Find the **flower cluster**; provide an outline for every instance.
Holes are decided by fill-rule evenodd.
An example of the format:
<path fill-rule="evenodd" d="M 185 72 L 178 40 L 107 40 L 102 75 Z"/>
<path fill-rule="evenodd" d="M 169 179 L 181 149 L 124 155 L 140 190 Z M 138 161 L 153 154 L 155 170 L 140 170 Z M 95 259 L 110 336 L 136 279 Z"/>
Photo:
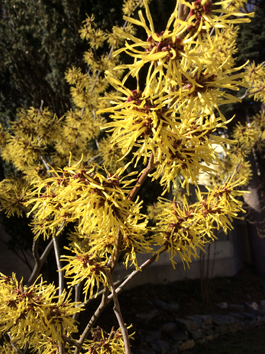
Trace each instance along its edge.
<path fill-rule="evenodd" d="M 247 5 L 247 0 L 225 0 L 227 1 L 223 1 L 222 6 L 224 9 L 228 9 L 232 11 L 238 11 L 238 12 L 245 8 L 246 3 Z"/>
<path fill-rule="evenodd" d="M 64 256 L 64 260 L 69 263 L 60 271 L 66 270 L 65 277 L 68 278 L 72 278 L 72 281 L 69 283 L 73 286 L 79 283 L 84 280 L 85 281 L 84 285 L 85 301 L 89 290 L 89 299 L 94 295 L 94 287 L 96 287 L 96 291 L 95 294 L 97 294 L 100 284 L 108 287 L 106 272 L 109 271 L 107 264 L 108 262 L 108 257 L 102 260 L 97 256 L 91 252 L 84 252 L 76 248 L 72 251 L 75 253 L 75 256 Z"/>
<path fill-rule="evenodd" d="M 119 329 L 115 331 L 114 329 L 109 333 L 104 332 L 98 325 L 93 331 L 92 336 L 92 340 L 88 340 L 84 343 L 85 354 L 124 354 L 124 345 L 122 337 L 121 330 Z M 132 335 L 129 336 L 132 338 Z"/>
<path fill-rule="evenodd" d="M 252 120 L 252 122 L 247 124 L 244 126 L 240 123 L 238 123 L 234 129 L 233 135 L 234 139 L 236 139 L 241 148 L 245 153 L 246 155 L 250 153 L 251 150 L 256 143 L 258 139 L 260 134 L 259 130 L 255 128 L 255 124 Z"/>
<path fill-rule="evenodd" d="M 61 225 L 71 222 L 78 222 L 78 230 L 82 234 L 97 232 L 101 238 L 111 233 L 115 233 L 120 229 L 127 229 L 128 219 L 129 215 L 135 215 L 136 219 L 140 217 L 138 213 L 140 205 L 133 202 L 127 199 L 129 190 L 128 185 L 132 183 L 132 179 L 126 179 L 121 177 L 122 170 L 118 170 L 116 175 L 100 172 L 100 167 L 95 164 L 85 167 L 76 164 L 65 168 L 60 171 L 51 170 L 52 177 L 47 178 L 41 182 L 36 181 L 36 189 L 33 190 L 31 199 L 26 205 L 34 204 L 31 212 L 35 216 L 32 223 L 35 227 L 35 232 L 38 237 L 42 232 L 44 235 L 54 234 Z M 129 178 L 130 174 L 125 177 Z"/>
<path fill-rule="evenodd" d="M 8 218 L 9 217 L 15 214 L 20 217 L 23 215 L 23 211 L 26 212 L 27 210 L 23 204 L 28 201 L 30 197 L 30 192 L 28 183 L 22 178 L 14 176 L 14 177 L 6 179 L 0 182 L 1 195 L 0 196 L 0 203 Z"/>
<path fill-rule="evenodd" d="M 199 258 L 198 249 L 204 250 L 205 244 L 212 241 L 216 238 L 213 230 L 222 228 L 225 233 L 232 228 L 232 218 L 237 218 L 239 212 L 243 211 L 242 206 L 242 202 L 235 198 L 242 195 L 244 192 L 233 189 L 243 184 L 246 181 L 241 179 L 233 181 L 232 175 L 222 186 L 216 186 L 212 189 L 208 188 L 208 193 L 204 194 L 197 190 L 197 194 L 198 202 L 190 205 L 184 195 L 181 201 L 168 201 L 164 199 L 159 199 L 160 205 L 163 210 L 157 217 L 158 222 L 153 229 L 154 233 L 154 242 L 158 245 L 163 247 L 159 251 L 168 250 L 170 259 L 174 268 L 175 263 L 174 256 L 179 255 L 183 262 L 188 265 L 193 259 Z"/>
<path fill-rule="evenodd" d="M 264 146 L 265 131 L 265 115 L 263 110 L 257 114 L 249 119 L 249 121 L 243 125 L 242 123 L 238 123 L 235 127 L 233 131 L 233 137 L 235 140 L 236 144 L 234 144 L 230 147 L 229 152 L 221 162 L 219 169 L 219 175 L 228 175 L 235 172 L 237 176 L 240 176 L 245 179 L 245 184 L 249 181 L 252 176 L 251 164 L 247 159 L 249 155 L 253 149 L 261 150 Z M 215 181 L 218 181 L 218 175 L 214 176 Z"/>
<path fill-rule="evenodd" d="M 18 120 L 12 123 L 12 135 L 7 139 L 2 151 L 2 155 L 5 160 L 10 161 L 14 164 L 16 168 L 25 172 L 31 172 L 42 162 L 40 158 L 50 144 L 51 146 L 61 130 L 61 119 L 59 119 L 47 109 L 36 109 L 32 108 L 27 111 L 23 109 L 18 112 Z"/>
<path fill-rule="evenodd" d="M 114 26 L 112 34 L 97 28 L 95 15 L 88 16 L 80 31 L 81 37 L 88 41 L 89 47 L 83 58 L 89 68 L 86 74 L 74 66 L 66 72 L 66 79 L 71 87 L 72 100 L 75 107 L 59 119 L 46 108 L 21 110 L 9 130 L 0 127 L 1 156 L 7 161 L 11 161 L 20 174 L 20 178 L 8 178 L 0 183 L 0 200 L 2 208 L 8 216 L 26 211 L 35 235 L 33 251 L 36 264 L 28 286 L 12 277 L 0 276 L 0 334 L 4 337 L 3 352 L 31 351 L 44 354 L 68 352 L 91 354 L 128 354 L 129 338 L 119 310 L 117 295 L 124 285 L 116 290 L 112 277 L 119 260 L 135 269 L 134 275 L 144 268 L 138 265 L 137 253 L 154 253 L 153 245 L 158 246 L 157 257 L 166 250 L 174 268 L 177 254 L 187 266 L 208 243 L 216 238 L 215 231 L 222 228 L 225 232 L 232 228 L 232 219 L 240 217 L 243 203 L 237 199 L 244 193 L 238 190 L 250 178 L 251 170 L 245 158 L 254 146 L 263 146 L 265 125 L 264 113 L 257 114 L 246 126 L 238 124 L 234 131 L 234 143 L 218 132 L 227 130 L 228 122 L 219 109 L 220 105 L 241 101 L 230 92 L 236 92 L 244 86 L 255 99 L 264 99 L 264 65 L 247 64 L 235 68 L 236 40 L 238 29 L 233 25 L 248 21 L 253 14 L 242 13 L 239 9 L 245 0 L 213 2 L 209 0 L 198 0 L 190 2 L 179 0 L 163 32 L 156 32 L 147 0 L 125 0 L 123 8 L 125 23 L 123 27 Z M 173 201 L 161 197 L 156 204 L 148 208 L 149 217 L 142 212 L 143 203 L 137 194 L 146 177 L 159 181 L 163 195 L 175 188 L 176 193 Z M 71 335 L 77 331 L 76 319 L 83 306 L 78 302 L 81 296 L 82 288 L 85 302 L 102 292 L 102 300 L 97 311 L 78 340 Z M 54 285 L 45 283 L 37 274 L 53 245 L 59 277 L 59 296 Z M 107 333 L 98 327 L 93 328 L 96 319 L 103 309 L 112 299 L 120 328 Z M 198 187 L 202 172 L 213 178 L 207 193 L 202 193 Z M 40 257 L 36 240 L 41 236 L 46 240 L 53 237 Z M 187 196 L 190 184 L 196 185 L 197 202 L 190 204 Z M 146 39 L 136 38 L 135 25 L 146 31 Z M 119 64 L 121 52 L 133 59 L 126 64 Z M 66 254 L 60 257 L 59 234 Z M 131 15 L 138 6 L 145 8 L 138 12 L 138 20 Z M 71 230 L 66 240 L 62 235 L 66 225 Z M 64 290 L 63 277 L 68 279 L 68 291 Z M 226 156 L 220 163 L 220 146 Z M 76 301 L 72 302 L 71 292 L 74 287 Z M 110 52 L 104 52 L 104 48 L 110 46 Z M 148 223 L 151 218 L 153 223 L 151 228 Z"/>
<path fill-rule="evenodd" d="M 253 63 L 249 65 L 246 69 L 246 74 L 244 77 L 245 82 L 247 83 L 249 88 L 249 92 L 251 96 L 254 96 L 254 100 L 264 102 L 265 98 L 265 82 L 264 78 L 265 70 L 265 62 L 261 63 L 256 66 L 254 61 Z"/>
<path fill-rule="evenodd" d="M 70 301 L 70 295 L 63 292 L 60 296 L 56 295 L 57 289 L 51 284 L 47 285 L 41 279 L 29 287 L 24 286 L 22 282 L 18 282 L 14 274 L 10 277 L 0 274 L 0 332 L 3 336 L 8 333 L 14 344 L 22 350 L 29 344 L 30 348 L 39 349 L 39 353 L 42 353 L 42 345 L 48 345 L 50 341 L 56 343 L 62 343 L 62 334 L 70 334 L 78 331 L 72 315 L 82 310 L 82 307 L 76 307 L 76 303 Z"/>
<path fill-rule="evenodd" d="M 234 68 L 235 41 L 237 32 L 231 24 L 250 20 L 230 9 L 220 10 L 210 1 L 198 0 L 193 3 L 177 2 L 176 7 L 163 32 L 156 34 L 148 4 L 144 1 L 146 15 L 149 25 L 147 24 L 143 13 L 139 10 L 139 20 L 125 17 L 128 22 L 144 28 L 148 39 L 144 41 L 119 29 L 115 31 L 130 42 L 125 41 L 125 46 L 113 54 L 117 55 L 124 51 L 135 59 L 133 63 L 118 66 L 112 71 L 106 71 L 106 77 L 110 83 L 121 95 L 109 96 L 113 107 L 99 110 L 98 113 L 111 112 L 112 121 L 104 126 L 112 133 L 112 142 L 118 145 L 125 155 L 132 151 L 137 164 L 142 156 L 145 164 L 152 152 L 156 171 L 151 175 L 156 179 L 160 178 L 161 184 L 167 192 L 172 184 L 180 173 L 185 183 L 198 183 L 199 171 L 211 172 L 210 167 L 218 157 L 213 146 L 221 142 L 220 137 L 216 136 L 216 129 L 225 128 L 225 119 L 218 108 L 219 104 L 226 104 L 238 101 L 238 98 L 226 92 L 225 89 L 238 91 L 240 86 L 247 87 L 240 79 L 245 75 L 240 71 L 242 67 Z M 148 66 L 144 91 L 140 90 L 139 77 L 144 66 Z M 136 90 L 131 91 L 125 87 L 128 77 L 135 77 L 137 82 Z M 189 12 L 185 21 L 179 17 L 179 7 L 185 5 Z M 121 69 L 129 71 L 120 82 L 116 75 L 116 71 Z"/>

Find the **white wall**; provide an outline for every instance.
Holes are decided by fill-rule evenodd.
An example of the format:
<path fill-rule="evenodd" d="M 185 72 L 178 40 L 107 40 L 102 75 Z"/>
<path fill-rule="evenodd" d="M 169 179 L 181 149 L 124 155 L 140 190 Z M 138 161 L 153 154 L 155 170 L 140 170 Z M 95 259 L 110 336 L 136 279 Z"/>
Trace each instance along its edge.
<path fill-rule="evenodd" d="M 204 261 L 204 269 L 206 273 L 207 263 L 209 266 L 209 277 L 223 276 L 222 277 L 235 275 L 239 271 L 237 259 L 235 255 L 233 240 L 226 240 L 224 241 L 216 241 L 212 243 L 209 249 L 209 262 L 207 262 L 207 253 L 202 258 L 202 260 L 198 259 L 190 264 L 190 269 L 185 265 L 185 269 L 179 256 L 176 257 L 177 264 L 174 270 L 168 256 L 168 252 L 164 252 L 159 258 L 158 261 L 152 264 L 139 274 L 127 285 L 126 289 L 148 283 L 157 284 L 164 284 L 176 281 L 180 281 L 186 279 L 195 279 L 200 278 L 201 266 L 202 266 L 201 262 Z M 115 280 L 122 280 L 126 275 L 130 274 L 132 269 L 127 271 L 122 263 L 119 263 L 115 273 Z M 139 266 L 140 265 L 152 256 L 139 254 L 137 258 Z"/>

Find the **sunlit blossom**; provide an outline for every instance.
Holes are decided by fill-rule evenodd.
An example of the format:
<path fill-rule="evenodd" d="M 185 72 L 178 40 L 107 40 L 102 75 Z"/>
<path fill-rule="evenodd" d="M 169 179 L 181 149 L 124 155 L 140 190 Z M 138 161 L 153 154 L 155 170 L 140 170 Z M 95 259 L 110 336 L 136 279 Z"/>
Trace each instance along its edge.
<path fill-rule="evenodd" d="M 242 185 L 245 181 L 241 179 L 235 180 L 231 177 L 221 186 L 216 186 L 211 189 L 207 187 L 208 193 L 201 193 L 199 189 L 197 191 L 198 202 L 192 204 L 188 204 L 186 197 L 183 196 L 182 201 L 168 201 L 164 199 L 159 200 L 164 207 L 163 211 L 157 216 L 158 221 L 153 230 L 155 231 L 154 240 L 156 244 L 162 247 L 159 251 L 166 250 L 174 267 L 176 263 L 174 259 L 177 253 L 185 264 L 189 264 L 194 259 L 199 258 L 198 251 L 200 249 L 204 250 L 205 244 L 215 239 L 214 229 L 222 228 L 225 232 L 232 228 L 231 220 L 238 217 L 238 213 L 243 211 L 242 206 L 242 202 L 235 198 L 242 195 L 245 192 L 234 189 L 238 186 Z"/>
<path fill-rule="evenodd" d="M 62 342 L 62 334 L 72 333 L 77 331 L 76 324 L 72 317 L 73 314 L 81 311 L 83 307 L 75 307 L 76 304 L 70 300 L 70 293 L 67 295 L 65 291 L 61 295 L 57 295 L 57 290 L 53 284 L 47 285 L 42 279 L 38 279 L 32 286 L 28 287 L 24 286 L 22 281 L 18 282 L 14 274 L 11 277 L 0 274 L 0 333 L 4 334 L 8 332 L 13 341 L 17 344 L 19 348 L 25 348 L 29 342 L 31 348 L 39 348 L 39 341 L 42 341 L 44 331 L 46 337 L 51 339 L 54 342 Z"/>

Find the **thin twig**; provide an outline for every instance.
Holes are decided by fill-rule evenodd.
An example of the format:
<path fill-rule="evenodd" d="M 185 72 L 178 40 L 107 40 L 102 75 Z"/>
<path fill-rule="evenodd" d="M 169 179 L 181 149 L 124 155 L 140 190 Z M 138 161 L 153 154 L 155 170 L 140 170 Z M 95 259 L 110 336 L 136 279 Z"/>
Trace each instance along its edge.
<path fill-rule="evenodd" d="M 128 332 L 124 322 L 120 308 L 120 307 L 117 294 L 114 286 L 111 272 L 107 272 L 107 276 L 109 284 L 111 289 L 114 305 L 113 310 L 118 321 L 121 331 L 123 339 L 125 350 L 125 354 L 131 354 L 129 340 Z"/>
<path fill-rule="evenodd" d="M 116 290 L 116 294 L 118 295 L 123 289 L 136 275 L 140 273 L 146 268 L 152 264 L 157 258 L 157 257 L 165 251 L 167 250 L 165 249 L 160 250 L 162 251 L 157 252 L 150 258 L 142 264 L 139 268 L 140 269 L 135 270 L 128 276 L 127 277 Z M 113 296 L 111 293 L 108 297 L 108 300 L 111 300 Z"/>
<path fill-rule="evenodd" d="M 33 284 L 35 280 L 36 280 L 45 261 L 53 247 L 53 241 L 51 240 L 40 257 L 39 256 L 37 250 L 37 242 L 38 241 L 34 240 L 32 250 L 35 261 L 34 269 L 33 270 L 27 283 L 27 285 L 28 287 Z"/>
<path fill-rule="evenodd" d="M 62 271 L 61 270 L 62 267 L 60 259 L 60 252 L 58 242 L 58 237 L 56 236 L 52 238 L 53 242 L 53 243 L 55 255 L 57 267 L 58 272 L 59 290 L 59 294 L 60 296 L 63 292 L 64 288 L 64 272 Z"/>
<path fill-rule="evenodd" d="M 75 285 L 75 301 L 77 304 L 80 300 L 81 292 L 83 283 L 81 280 L 81 282 Z M 77 321 L 78 318 L 80 313 L 78 312 L 72 315 L 73 319 Z M 81 305 L 76 304 L 75 307 L 79 307 Z"/>
<path fill-rule="evenodd" d="M 44 102 L 45 101 L 41 100 L 40 108 L 38 110 L 38 115 L 42 114 L 41 113 Z"/>
<path fill-rule="evenodd" d="M 58 344 L 59 354 L 65 354 L 65 343 L 63 342 L 60 343 L 59 341 Z M 61 334 L 63 331 L 63 327 L 61 323 Z"/>
<path fill-rule="evenodd" d="M 98 69 L 97 75 L 95 79 L 94 83 L 91 90 L 91 93 L 94 91 L 96 84 L 100 74 L 100 72 Z M 110 55 L 109 56 L 110 58 Z"/>
<path fill-rule="evenodd" d="M 153 170 L 155 166 L 154 165 L 153 153 L 151 153 L 148 164 L 143 173 L 138 180 L 135 186 L 131 192 L 128 198 L 128 200 L 133 200 L 133 199 L 137 193 L 143 183 L 147 177 L 149 173 Z"/>
<path fill-rule="evenodd" d="M 28 341 L 23 351 L 22 350 L 22 354 L 26 354 L 28 350 L 29 345 L 29 341 Z M 31 338 L 32 333 L 30 336 Z"/>
<path fill-rule="evenodd" d="M 40 147 L 39 149 L 40 157 L 42 162 L 48 172 L 50 169 L 50 168 L 47 163 L 42 153 Z M 38 110 L 38 116 L 40 116 L 44 102 L 45 101 L 41 100 L 41 104 L 39 109 Z M 40 146 L 40 139 L 38 135 L 37 137 L 38 141 L 38 142 Z M 51 176 L 51 173 L 49 173 L 49 176 Z"/>
<path fill-rule="evenodd" d="M 115 269 L 120 255 L 120 251 L 122 235 L 119 228 L 118 229 L 117 236 L 114 250 L 113 255 L 109 260 L 108 262 L 108 266 L 112 269 L 111 270 L 112 275 Z"/>
<path fill-rule="evenodd" d="M 50 171 L 50 167 L 49 166 L 44 158 L 44 156 L 43 156 L 41 151 L 39 148 L 40 157 L 42 161 L 42 162 L 46 169 L 50 178 L 52 176 L 51 172 L 48 171 Z"/>
<path fill-rule="evenodd" d="M 87 161 L 87 164 L 89 164 L 102 155 L 102 153 L 100 153 L 96 155 Z"/>
<path fill-rule="evenodd" d="M 58 237 L 60 233 L 64 227 L 65 225 L 65 221 L 63 221 L 61 225 L 57 231 L 55 237 Z"/>
<path fill-rule="evenodd" d="M 70 338 L 65 335 L 62 334 L 61 336 L 64 341 L 76 347 L 81 348 L 81 345 L 75 340 Z"/>
<path fill-rule="evenodd" d="M 38 241 L 40 240 L 36 239 L 33 239 L 32 252 L 34 258 L 36 263 L 40 263 L 40 258 L 38 252 Z"/>
<path fill-rule="evenodd" d="M 190 11 L 188 6 L 183 4 L 180 2 L 179 1 L 178 10 L 178 19 L 180 19 L 182 21 L 187 21 L 187 20 L 189 16 Z"/>
<path fill-rule="evenodd" d="M 95 142 L 98 150 L 100 150 L 100 148 L 99 144 L 98 139 L 95 139 Z"/>
<path fill-rule="evenodd" d="M 89 332 L 94 325 L 100 315 L 104 309 L 111 300 L 107 298 L 109 290 L 106 286 L 105 288 L 102 295 L 102 299 L 100 304 L 95 312 L 91 318 L 80 338 L 78 342 L 80 346 L 81 347 L 83 343 Z M 113 272 L 115 268 L 118 261 L 121 238 L 121 234 L 119 230 L 118 231 L 117 238 L 116 242 L 114 255 L 112 259 L 110 260 L 110 264 L 111 272 Z M 80 350 L 79 348 L 76 348 L 74 354 L 78 354 Z"/>
<path fill-rule="evenodd" d="M 215 29 L 215 27 L 212 27 L 210 34 L 210 36 L 212 36 Z M 225 11 L 231 4 L 231 2 L 229 2 L 225 8 Z M 218 17 L 220 18 L 224 13 L 223 11 Z"/>
<path fill-rule="evenodd" d="M 58 273 L 59 289 L 59 294 L 60 296 L 63 292 L 64 288 L 64 272 L 62 271 L 61 270 L 62 267 L 60 259 L 60 251 L 58 241 L 58 237 L 56 236 L 54 236 L 52 240 L 53 242 L 54 249 L 56 262 L 57 266 Z M 59 354 L 65 354 L 65 347 L 64 343 L 60 343 L 59 341 L 58 345 L 59 349 Z M 63 332 L 63 327 L 62 330 Z"/>
<path fill-rule="evenodd" d="M 83 344 L 84 341 L 88 335 L 90 331 L 96 322 L 99 317 L 106 306 L 110 301 L 107 296 L 109 291 L 107 287 L 106 286 L 104 293 L 103 293 L 101 302 L 98 307 L 97 309 L 91 318 L 77 343 L 81 344 L 80 345 L 80 346 L 75 348 L 74 354 L 78 354 L 80 353 L 80 349 Z"/>
<path fill-rule="evenodd" d="M 10 343 L 13 348 L 18 354 L 22 354 L 16 347 L 14 343 L 10 342 Z"/>
<path fill-rule="evenodd" d="M 8 333 L 6 334 L 9 336 L 10 342 L 9 342 L 15 351 L 19 354 L 21 354 L 21 352 L 20 352 L 12 341 L 11 335 Z"/>
<path fill-rule="evenodd" d="M 80 349 L 84 341 L 89 333 L 91 329 L 94 325 L 104 309 L 109 303 L 113 298 L 113 294 L 108 295 L 108 290 L 109 289 L 105 288 L 103 293 L 101 302 L 94 314 L 87 325 L 78 342 L 80 344 L 80 348 L 76 348 L 74 354 L 78 354 L 80 353 Z M 129 282 L 138 274 L 142 272 L 142 271 L 153 263 L 159 255 L 163 253 L 167 249 L 163 249 L 160 251 L 155 253 L 151 258 L 146 261 L 140 266 L 138 270 L 133 271 L 122 283 L 114 292 L 118 295 Z"/>
<path fill-rule="evenodd" d="M 254 95 L 259 92 L 265 89 L 265 86 L 253 92 L 248 91 L 250 90 L 250 88 L 246 90 L 245 94 L 243 96 L 239 97 L 239 99 L 243 99 L 248 96 L 253 95 Z"/>
<path fill-rule="evenodd" d="M 84 302 L 78 305 L 78 307 L 81 306 L 83 307 L 88 305 L 88 304 L 94 300 L 100 295 L 102 295 L 105 290 L 105 288 L 101 289 L 103 290 L 98 291 L 96 295 L 95 295 L 91 298 L 86 300 L 86 302 Z M 120 279 L 115 282 L 114 283 L 115 287 L 123 282 L 123 281 L 124 280 Z"/>

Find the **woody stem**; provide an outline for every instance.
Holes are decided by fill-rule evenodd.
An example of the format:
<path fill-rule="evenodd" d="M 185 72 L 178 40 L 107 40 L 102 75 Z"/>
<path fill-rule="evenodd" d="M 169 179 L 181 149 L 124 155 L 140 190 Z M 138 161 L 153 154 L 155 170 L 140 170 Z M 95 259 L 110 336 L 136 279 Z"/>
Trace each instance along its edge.
<path fill-rule="evenodd" d="M 151 153 L 148 164 L 144 171 L 138 180 L 136 184 L 130 194 L 128 198 L 128 200 L 133 200 L 133 199 L 136 195 L 141 186 L 147 177 L 150 172 L 154 169 L 154 162 L 153 153 Z"/>

